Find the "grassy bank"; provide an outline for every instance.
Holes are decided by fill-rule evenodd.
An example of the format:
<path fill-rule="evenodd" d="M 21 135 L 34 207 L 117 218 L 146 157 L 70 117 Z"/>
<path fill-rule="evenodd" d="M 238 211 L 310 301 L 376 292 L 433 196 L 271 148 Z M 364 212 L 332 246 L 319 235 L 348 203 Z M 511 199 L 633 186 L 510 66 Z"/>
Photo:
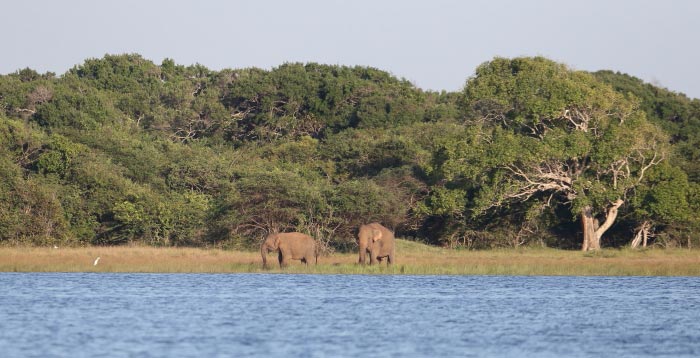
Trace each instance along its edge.
<path fill-rule="evenodd" d="M 0 247 L 0 271 L 7 272 L 126 272 L 209 273 L 273 272 L 333 274 L 432 274 L 489 275 L 607 275 L 700 276 L 700 250 L 604 250 L 593 253 L 547 249 L 521 249 L 478 251 L 460 251 L 437 248 L 416 243 L 399 240 L 397 264 L 390 268 L 374 266 L 365 268 L 356 264 L 357 254 L 337 254 L 319 258 L 319 265 L 305 267 L 297 261 L 283 271 L 278 268 L 262 270 L 259 253 L 210 249 L 180 248 L 116 247 L 62 248 Z M 269 258 L 276 265 L 276 255 L 270 253 Z M 94 264 L 96 257 L 100 257 L 99 263 Z"/>

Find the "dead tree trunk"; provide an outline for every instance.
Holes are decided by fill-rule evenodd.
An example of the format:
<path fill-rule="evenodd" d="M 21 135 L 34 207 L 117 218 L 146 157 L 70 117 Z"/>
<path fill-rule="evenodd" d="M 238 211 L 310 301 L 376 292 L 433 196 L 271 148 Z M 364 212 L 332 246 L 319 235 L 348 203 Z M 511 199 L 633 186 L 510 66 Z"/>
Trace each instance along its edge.
<path fill-rule="evenodd" d="M 642 245 L 642 247 L 646 247 L 651 228 L 651 224 L 649 221 L 645 221 L 637 228 L 637 232 L 634 239 L 630 244 L 632 248 L 636 248 Z"/>
<path fill-rule="evenodd" d="M 613 224 L 618 214 L 618 208 L 625 202 L 619 198 L 606 209 L 606 217 L 604 222 L 600 226 L 596 228 L 596 220 L 593 214 L 591 205 L 583 208 L 581 216 L 583 235 L 582 251 L 596 250 L 600 249 L 600 241 L 603 235 Z"/>

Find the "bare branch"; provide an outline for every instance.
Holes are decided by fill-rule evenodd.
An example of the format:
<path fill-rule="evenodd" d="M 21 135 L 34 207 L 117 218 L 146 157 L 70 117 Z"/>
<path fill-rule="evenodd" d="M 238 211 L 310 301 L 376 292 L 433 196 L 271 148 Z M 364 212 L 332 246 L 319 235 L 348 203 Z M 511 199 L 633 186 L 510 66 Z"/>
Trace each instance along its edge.
<path fill-rule="evenodd" d="M 569 171 L 569 167 L 561 163 L 552 161 L 542 163 L 533 166 L 526 171 L 515 165 L 510 165 L 502 167 L 511 173 L 516 182 L 521 185 L 513 185 L 503 199 L 510 200 L 526 201 L 538 192 L 552 192 L 552 195 L 557 192 L 564 193 L 571 200 L 577 196 L 573 187 L 573 179 Z"/>
<path fill-rule="evenodd" d="M 658 164 L 665 159 L 665 155 L 657 155 L 657 152 L 655 151 L 652 158 L 651 159 L 646 165 L 643 165 L 641 169 L 636 183 L 638 184 L 643 180 L 645 172 L 651 167 L 656 165 Z M 642 158 L 642 162 L 644 163 L 645 158 L 640 151 L 639 154 Z"/>
<path fill-rule="evenodd" d="M 591 120 L 591 116 L 585 111 L 582 111 L 577 108 L 572 108 L 570 109 L 565 109 L 560 118 L 567 120 L 573 127 L 574 130 L 581 131 L 587 133 L 589 130 L 589 124 Z"/>
<path fill-rule="evenodd" d="M 32 115 L 36 113 L 36 111 L 32 109 L 22 108 L 18 108 L 14 110 L 16 111 L 14 112 L 21 113 L 30 113 L 28 114 Z"/>
<path fill-rule="evenodd" d="M 231 118 L 235 120 L 239 120 L 244 118 L 247 117 L 250 112 L 252 112 L 252 107 L 250 107 L 243 111 L 236 111 L 231 113 Z"/>

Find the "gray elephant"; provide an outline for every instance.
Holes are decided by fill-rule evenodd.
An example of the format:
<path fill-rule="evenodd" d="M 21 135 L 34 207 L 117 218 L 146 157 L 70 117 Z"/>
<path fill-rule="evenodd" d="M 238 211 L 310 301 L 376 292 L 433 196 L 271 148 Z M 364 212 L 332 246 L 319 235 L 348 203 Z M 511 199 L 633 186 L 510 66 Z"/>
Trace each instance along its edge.
<path fill-rule="evenodd" d="M 359 264 L 366 264 L 366 254 L 370 255 L 369 265 L 382 261 L 385 256 L 387 259 L 387 267 L 395 262 L 395 241 L 394 234 L 385 227 L 376 222 L 360 226 L 358 234 L 359 258 Z"/>
<path fill-rule="evenodd" d="M 298 260 L 307 265 L 313 258 L 316 265 L 318 261 L 318 252 L 316 242 L 311 236 L 297 232 L 285 233 L 270 234 L 261 245 L 261 254 L 264 268 L 267 268 L 267 255 L 269 251 L 278 251 L 278 259 L 281 268 L 287 266 L 290 259 Z"/>

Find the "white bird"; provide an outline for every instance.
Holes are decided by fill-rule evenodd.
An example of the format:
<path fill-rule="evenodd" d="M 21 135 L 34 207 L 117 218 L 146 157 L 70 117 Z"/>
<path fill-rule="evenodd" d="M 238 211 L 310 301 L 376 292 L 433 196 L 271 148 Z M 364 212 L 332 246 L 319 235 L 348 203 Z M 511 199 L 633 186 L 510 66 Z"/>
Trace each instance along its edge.
<path fill-rule="evenodd" d="M 58 246 L 54 245 L 53 247 L 54 249 L 58 249 Z"/>
<path fill-rule="evenodd" d="M 98 263 L 100 259 L 99 255 L 95 260 L 93 264 L 93 266 L 96 266 Z"/>

